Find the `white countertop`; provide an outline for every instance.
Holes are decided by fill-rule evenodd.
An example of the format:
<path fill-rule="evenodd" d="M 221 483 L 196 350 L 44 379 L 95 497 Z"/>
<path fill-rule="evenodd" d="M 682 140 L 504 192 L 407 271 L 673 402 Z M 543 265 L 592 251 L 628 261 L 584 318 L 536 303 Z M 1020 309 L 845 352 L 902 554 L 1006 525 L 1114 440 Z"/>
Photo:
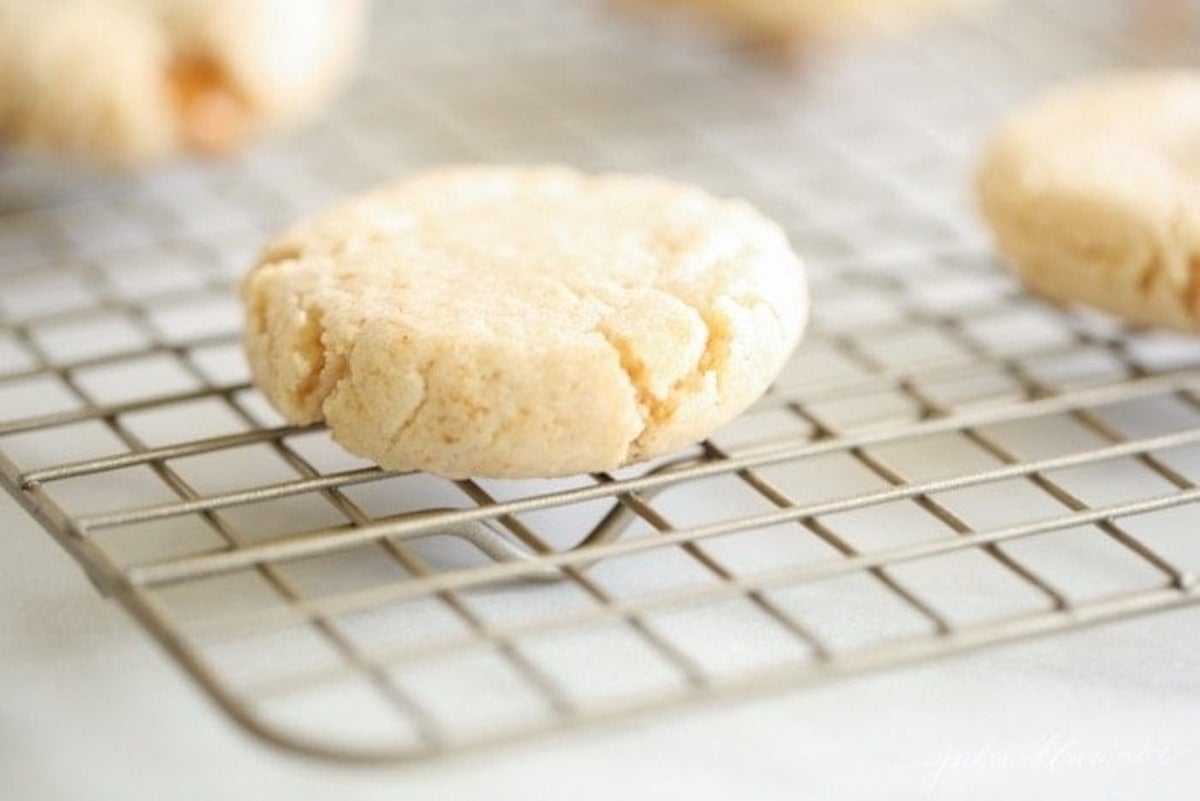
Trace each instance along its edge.
<path fill-rule="evenodd" d="M 262 746 L 235 728 L 113 604 L 101 601 L 67 556 L 4 495 L 0 500 L 0 719 L 0 797 L 47 801 L 265 799 L 523 799 L 552 795 L 584 801 L 670 792 L 693 799 L 911 798 L 984 799 L 1187 797 L 1200 778 L 1200 653 L 1200 609 L 1168 613 L 1055 638 L 992 650 L 940 664 L 908 668 L 759 702 L 696 712 L 644 726 L 628 726 L 430 764 L 395 768 L 354 768 L 310 762 Z"/>

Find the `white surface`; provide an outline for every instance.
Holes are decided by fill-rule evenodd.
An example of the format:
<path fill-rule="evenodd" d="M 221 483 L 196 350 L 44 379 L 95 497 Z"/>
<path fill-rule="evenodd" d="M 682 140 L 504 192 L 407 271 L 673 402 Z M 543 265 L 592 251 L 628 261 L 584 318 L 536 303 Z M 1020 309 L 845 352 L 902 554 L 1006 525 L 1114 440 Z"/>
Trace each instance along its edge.
<path fill-rule="evenodd" d="M 901 798 L 992 799 L 1084 797 L 1094 799 L 1189 797 L 1200 778 L 1200 654 L 1200 610 L 1164 614 L 1048 640 L 998 649 L 940 664 L 857 679 L 829 688 L 692 714 L 642 727 L 627 727 L 407 768 L 350 768 L 309 762 L 266 748 L 235 729 L 113 604 L 101 601 L 63 553 L 5 495 L 0 500 L 0 775 L 0 799 L 143 801 L 267 799 L 427 799 L 632 798 L 669 793 L 692 799 Z"/>

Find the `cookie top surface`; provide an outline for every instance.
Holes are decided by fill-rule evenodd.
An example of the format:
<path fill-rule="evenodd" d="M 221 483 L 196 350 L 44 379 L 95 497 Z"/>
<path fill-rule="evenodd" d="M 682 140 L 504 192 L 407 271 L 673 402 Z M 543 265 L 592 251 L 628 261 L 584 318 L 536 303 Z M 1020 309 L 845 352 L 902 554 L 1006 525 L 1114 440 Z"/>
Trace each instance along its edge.
<path fill-rule="evenodd" d="M 446 475 L 547 476 L 612 468 L 692 443 L 739 413 L 767 389 L 796 343 L 806 319 L 807 297 L 802 268 L 780 229 L 742 202 L 715 199 L 699 190 L 658 179 L 627 176 L 587 176 L 561 168 L 465 167 L 422 174 L 343 205 L 284 234 L 269 245 L 242 287 L 248 309 L 247 350 L 256 379 L 274 405 L 291 421 L 326 421 L 341 444 L 390 468 L 428 470 Z"/>
<path fill-rule="evenodd" d="M 347 72 L 358 42 L 364 0 L 0 0 L 0 136 L 12 144 L 73 155 L 94 162 L 135 163 L 171 155 L 179 151 L 222 152 L 236 147 L 255 134 L 313 108 Z"/>
<path fill-rule="evenodd" d="M 1032 287 L 1056 299 L 1083 302 L 1121 315 L 1138 323 L 1200 329 L 1200 74 L 1188 71 L 1144 71 L 1104 76 L 1051 90 L 1003 125 L 986 150 L 978 183 L 981 205 L 1002 250 Z"/>

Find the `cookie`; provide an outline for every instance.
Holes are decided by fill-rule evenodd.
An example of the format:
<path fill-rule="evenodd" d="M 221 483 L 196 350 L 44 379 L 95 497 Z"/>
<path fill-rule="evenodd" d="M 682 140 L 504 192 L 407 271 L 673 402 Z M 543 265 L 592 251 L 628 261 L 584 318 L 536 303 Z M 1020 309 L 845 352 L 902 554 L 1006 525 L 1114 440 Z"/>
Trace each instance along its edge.
<path fill-rule="evenodd" d="M 312 110 L 346 73 L 357 45 L 364 0 L 0 0 L 0 140 L 10 145 L 68 154 L 97 162 L 128 164 L 158 159 L 181 152 L 219 153 L 236 148 L 253 136 Z"/>
<path fill-rule="evenodd" d="M 765 392 L 795 347 L 807 319 L 807 291 L 803 268 L 781 229 L 743 202 L 717 199 L 697 189 L 655 178 L 614 175 L 589 176 L 564 168 L 477 167 L 448 168 L 418 175 L 337 207 L 283 234 L 269 244 L 243 282 L 248 360 L 256 383 L 280 414 L 297 424 L 325 421 L 336 440 L 348 450 L 392 469 L 428 471 L 449 477 L 550 477 L 617 468 L 692 444 L 739 414 Z"/>
<path fill-rule="evenodd" d="M 857 30 L 895 26 L 926 12 L 966 0 L 617 0 L 620 4 L 636 7 L 674 9 L 699 16 L 719 25 L 754 46 L 785 53 L 794 50 L 807 41 Z"/>
<path fill-rule="evenodd" d="M 979 203 L 1001 252 L 1031 289 L 1058 302 L 1083 304 L 1113 313 L 1137 324 L 1200 331 L 1200 73 L 1189 71 L 1144 71 L 1100 77 L 1051 91 L 1005 123 L 986 150 L 978 180 Z"/>

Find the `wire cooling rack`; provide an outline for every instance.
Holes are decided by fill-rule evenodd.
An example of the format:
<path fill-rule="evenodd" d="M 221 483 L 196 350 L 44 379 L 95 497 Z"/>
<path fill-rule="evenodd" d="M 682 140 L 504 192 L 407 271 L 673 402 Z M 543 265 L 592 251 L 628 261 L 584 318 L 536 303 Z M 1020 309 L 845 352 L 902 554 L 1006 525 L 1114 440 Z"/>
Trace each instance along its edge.
<path fill-rule="evenodd" d="M 8 490 L 225 710 L 263 738 L 316 755 L 365 760 L 410 760 L 723 697 L 765 692 L 1196 601 L 1200 546 L 1200 349 L 1193 343 L 1054 308 L 1025 295 L 993 260 L 970 211 L 968 169 L 980 135 L 999 113 L 1047 81 L 1123 63 L 1169 59 L 1187 20 L 1158 25 L 1153 6 L 1107 2 L 1010 3 L 989 14 L 940 19 L 912 38 L 849 44 L 790 71 L 756 63 L 707 35 L 577 1 L 416 0 L 382 4 L 364 73 L 331 114 L 299 134 L 223 164 L 93 180 L 17 160 L 0 169 L 0 477 Z M 776 386 L 748 415 L 700 446 L 648 466 L 554 482 L 456 481 L 387 473 L 340 452 L 322 429 L 286 427 L 246 383 L 233 287 L 258 243 L 278 226 L 345 194 L 425 164 L 470 160 L 564 161 L 588 168 L 661 172 L 749 198 L 785 224 L 811 265 L 816 325 Z"/>

